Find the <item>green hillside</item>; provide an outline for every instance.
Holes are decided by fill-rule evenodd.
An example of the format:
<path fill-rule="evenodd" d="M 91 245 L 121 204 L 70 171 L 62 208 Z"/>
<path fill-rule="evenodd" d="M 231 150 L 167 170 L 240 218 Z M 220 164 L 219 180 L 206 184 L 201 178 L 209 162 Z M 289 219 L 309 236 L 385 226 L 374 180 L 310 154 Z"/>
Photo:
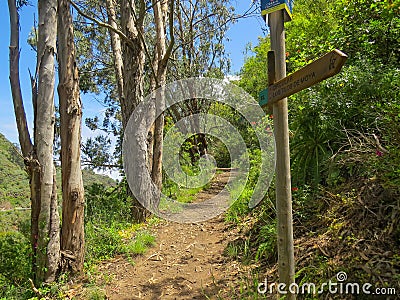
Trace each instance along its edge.
<path fill-rule="evenodd" d="M 24 164 L 22 156 L 18 151 L 18 148 L 10 142 L 0 133 L 0 209 L 9 209 L 15 207 L 25 207 L 29 206 L 29 183 L 28 176 L 24 169 Z"/>
<path fill-rule="evenodd" d="M 13 144 L 6 139 L 4 135 L 0 133 L 0 210 L 7 210 L 15 208 L 30 208 L 30 200 L 29 181 L 28 176 L 24 169 L 24 163 L 23 158 L 19 151 L 18 146 Z M 105 175 L 100 175 L 91 170 L 85 169 L 83 172 L 83 180 L 85 186 L 89 186 L 95 183 L 103 185 L 108 187 L 116 184 L 115 180 Z M 57 179 L 59 190 L 59 195 L 61 195 L 61 170 L 57 169 Z M 3 215 L 0 215 L 0 223 L 3 223 L 5 217 L 3 211 Z"/>

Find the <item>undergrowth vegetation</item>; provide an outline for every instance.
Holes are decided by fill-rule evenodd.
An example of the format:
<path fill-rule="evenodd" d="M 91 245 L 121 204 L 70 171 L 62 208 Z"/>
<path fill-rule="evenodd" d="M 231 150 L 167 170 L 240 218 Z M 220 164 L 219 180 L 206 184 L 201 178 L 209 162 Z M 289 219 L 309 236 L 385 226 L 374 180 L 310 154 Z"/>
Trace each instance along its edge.
<path fill-rule="evenodd" d="M 101 288 L 93 283 L 95 274 L 96 265 L 99 261 L 113 258 L 118 255 L 124 255 L 133 265 L 135 256 L 145 253 L 147 248 L 154 243 L 155 237 L 151 231 L 151 226 L 159 221 L 155 218 L 150 219 L 147 224 L 136 224 L 131 218 L 131 204 L 126 192 L 126 182 L 121 182 L 117 185 L 105 185 L 103 178 L 98 178 L 89 171 L 91 184 L 86 186 L 85 235 L 85 245 L 86 249 L 85 260 L 85 275 L 88 279 L 88 299 L 105 299 Z M 32 278 L 31 269 L 31 253 L 29 215 L 29 210 L 16 210 L 10 205 L 9 210 L 1 212 L 1 220 L 2 230 L 0 234 L 0 299 L 39 299 L 47 297 L 53 299 L 67 299 L 67 290 L 70 280 L 67 275 L 60 278 L 57 283 L 36 288 L 32 288 L 28 279 Z M 29 205 L 26 199 L 21 204 L 15 203 L 25 207 Z"/>
<path fill-rule="evenodd" d="M 86 248 L 86 264 L 89 265 L 98 261 L 111 258 L 118 254 L 123 254 L 130 256 L 144 253 L 147 247 L 152 245 L 154 241 L 154 236 L 145 228 L 144 224 L 136 224 L 132 219 L 130 198 L 126 197 L 126 182 L 122 181 L 118 186 L 110 188 L 94 184 L 86 189 L 86 207 L 85 226 Z"/>
<path fill-rule="evenodd" d="M 400 10 L 399 1 L 375 1 L 363 0 L 356 3 L 349 1 L 306 1 L 295 4 L 295 19 L 288 24 L 286 54 L 289 73 L 293 72 L 334 47 L 341 49 L 350 56 L 340 74 L 313 87 L 289 97 L 289 118 L 291 155 L 296 274 L 296 283 L 300 286 L 305 283 L 313 283 L 318 287 L 330 280 L 337 283 L 336 275 L 340 272 L 346 272 L 347 282 L 363 284 L 370 283 L 372 292 L 375 288 L 387 288 L 386 292 L 400 291 L 400 265 L 398 248 L 400 244 L 400 150 L 400 93 L 399 52 L 393 46 L 400 33 L 399 20 L 393 17 Z M 241 290 L 237 299 L 256 299 L 270 296 L 257 293 L 257 285 L 267 279 L 269 283 L 278 282 L 277 263 L 275 198 L 272 186 L 263 201 L 255 210 L 249 211 L 247 205 L 256 177 L 250 176 L 244 193 L 227 214 L 227 220 L 241 229 L 241 236 L 227 247 L 226 254 L 250 266 L 252 271 L 238 285 L 248 287 Z M 240 85 L 255 96 L 261 90 L 259 78 L 253 74 L 264 73 L 269 40 L 260 38 L 260 43 L 252 49 L 253 54 L 247 58 L 241 73 Z M 339 299 L 369 299 L 367 295 L 350 295 L 334 295 Z M 298 295 L 298 299 L 320 299 L 321 295 Z M 362 33 L 354 36 L 353 30 Z M 322 24 L 317 29 L 314 23 Z M 325 289 L 324 297 L 328 295 Z"/>

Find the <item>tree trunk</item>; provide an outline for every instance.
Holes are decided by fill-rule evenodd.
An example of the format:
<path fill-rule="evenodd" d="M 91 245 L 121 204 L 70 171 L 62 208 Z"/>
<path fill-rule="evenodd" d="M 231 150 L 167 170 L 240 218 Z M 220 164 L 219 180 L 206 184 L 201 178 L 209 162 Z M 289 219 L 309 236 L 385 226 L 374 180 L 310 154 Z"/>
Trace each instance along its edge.
<path fill-rule="evenodd" d="M 20 55 L 19 42 L 19 18 L 16 5 L 16 0 L 8 0 L 10 20 L 10 29 L 11 33 L 10 38 L 9 54 L 10 80 L 14 109 L 19 136 L 19 141 L 24 157 L 28 157 L 32 151 L 33 147 L 28 129 L 26 116 L 23 103 L 20 84 L 19 69 L 19 59 Z"/>
<path fill-rule="evenodd" d="M 156 48 L 157 68 L 156 72 L 157 76 L 156 81 L 158 84 L 156 88 L 162 89 L 158 96 L 158 101 L 155 105 L 155 112 L 158 116 L 155 122 L 154 127 L 153 149 L 152 154 L 153 157 L 152 162 L 152 167 L 151 171 L 152 179 L 157 188 L 161 190 L 162 184 L 162 158 L 163 136 L 164 120 L 165 98 L 162 91 L 166 81 L 166 62 L 165 57 L 166 53 L 165 22 L 166 16 L 163 14 L 167 12 L 167 0 L 153 0 L 154 17 L 156 29 Z M 157 202 L 155 206 L 159 206 Z M 158 202 L 159 199 L 154 199 Z"/>
<path fill-rule="evenodd" d="M 29 176 L 30 187 L 31 201 L 31 243 L 33 252 L 32 263 L 32 271 L 35 282 L 38 282 L 37 273 L 38 264 L 37 263 L 37 251 L 39 232 L 39 217 L 40 211 L 41 181 L 40 176 L 41 174 L 40 169 L 40 165 L 35 152 L 30 160 L 27 168 Z"/>
<path fill-rule="evenodd" d="M 143 74 L 145 61 L 146 47 L 143 34 L 144 30 L 143 22 L 146 11 L 146 6 L 145 1 L 139 1 L 139 5 L 135 6 L 135 1 L 129 0 L 123 0 L 121 6 L 121 26 L 125 35 L 132 43 L 124 43 L 123 52 L 124 97 L 121 103 L 123 129 L 125 130 L 131 114 L 143 98 Z M 150 172 L 153 181 L 160 191 L 161 190 L 162 180 L 162 156 L 164 117 L 163 113 L 165 105 L 162 93 L 157 102 L 154 106 L 148 105 L 147 110 L 148 117 L 155 113 L 160 115 L 148 132 L 143 132 L 139 129 L 135 134 L 135 142 L 137 146 L 147 145 L 139 149 L 133 149 L 132 155 L 136 155 L 146 164 L 132 166 L 137 177 L 135 191 L 150 205 L 157 210 L 160 195 L 154 195 L 150 192 L 150 188 L 144 185 L 149 184 L 142 180 L 144 172 Z M 172 19 L 173 1 L 170 2 L 170 17 L 169 22 L 172 40 L 167 50 L 166 45 L 166 40 L 165 36 L 166 28 L 166 19 L 168 8 L 168 4 L 167 0 L 161 1 L 152 1 L 154 14 L 156 37 L 154 60 L 149 62 L 152 67 L 151 89 L 165 85 L 167 61 L 172 52 L 173 38 L 173 24 Z M 134 206 L 134 216 L 137 221 L 143 221 L 146 216 L 146 212 L 136 200 Z M 144 125 L 147 120 L 142 120 Z"/>
<path fill-rule="evenodd" d="M 35 146 L 31 141 L 27 125 L 20 87 L 19 70 L 19 23 L 15 0 L 9 0 L 10 24 L 11 31 L 10 48 L 10 80 L 15 114 L 21 148 L 30 179 L 31 199 L 31 240 L 33 251 L 33 268 L 34 278 L 37 283 L 54 281 L 59 269 L 60 246 L 59 239 L 59 220 L 55 179 L 55 169 L 53 161 L 54 119 L 54 61 L 56 38 L 56 14 L 57 10 L 56 1 L 39 1 L 39 23 L 38 56 L 37 62 L 39 82 L 38 89 L 36 94 L 36 75 L 33 79 L 32 91 L 34 108 Z"/>
<path fill-rule="evenodd" d="M 125 130 L 130 117 L 136 107 L 143 100 L 143 89 L 144 77 L 143 79 L 145 60 L 145 54 L 144 45 L 139 35 L 139 31 L 143 33 L 143 25 L 145 12 L 145 3 L 141 0 L 139 10 L 138 12 L 136 8 L 135 1 L 131 0 L 121 0 L 121 26 L 124 33 L 132 43 L 129 44 L 124 41 L 123 46 L 122 57 L 123 61 L 124 95 L 121 100 L 121 109 L 123 130 Z M 132 197 L 133 204 L 132 209 L 133 218 L 138 222 L 144 222 L 149 213 L 132 194 L 128 187 L 128 195 Z M 147 153 L 143 155 L 147 158 Z"/>
<path fill-rule="evenodd" d="M 158 116 L 155 122 L 154 129 L 153 161 L 152 166 L 152 179 L 156 186 L 161 190 L 162 186 L 162 158 L 163 140 L 164 118 L 165 105 L 164 88 L 166 82 L 167 64 L 172 52 L 172 48 L 174 44 L 173 26 L 174 6 L 174 0 L 160 0 L 162 1 L 152 0 L 154 11 L 154 17 L 156 29 L 156 40 L 157 76 L 158 88 L 160 88 L 160 92 L 158 101 L 156 104 L 156 113 Z M 166 38 L 167 26 L 169 26 L 170 39 L 168 47 L 167 46 Z"/>
<path fill-rule="evenodd" d="M 123 102 L 124 92 L 123 85 L 124 87 L 123 74 L 123 61 L 122 54 L 121 41 L 119 35 L 113 31 L 109 30 L 111 41 L 111 46 L 114 56 L 114 67 L 116 74 L 117 85 L 120 102 Z M 106 0 L 106 5 L 109 25 L 116 29 L 118 29 L 116 18 L 115 5 L 114 0 Z"/>
<path fill-rule="evenodd" d="M 14 110 L 19 137 L 19 141 L 29 177 L 30 182 L 31 198 L 31 244 L 33 255 L 32 272 L 36 281 L 36 254 L 38 234 L 38 223 L 40 203 L 40 169 L 35 150 L 30 137 L 20 86 L 19 65 L 19 17 L 15 0 L 8 0 L 10 23 L 10 29 L 11 33 L 10 38 L 9 56 L 10 78 L 10 83 L 12 94 Z M 36 97 L 36 91 L 31 94 Z"/>
<path fill-rule="evenodd" d="M 33 149 L 30 155 L 26 156 L 24 153 L 24 158 L 30 180 L 31 202 L 31 240 L 33 252 L 32 267 L 34 279 L 36 281 L 37 267 L 36 258 L 37 258 L 36 251 L 37 253 L 39 223 L 40 205 L 40 195 L 41 191 L 40 189 L 41 181 L 40 177 L 41 177 L 40 165 L 38 159 L 35 145 L 33 145 Z M 34 136 L 34 141 L 38 140 L 37 139 L 36 123 L 37 119 L 37 76 L 30 75 L 31 83 L 31 88 L 32 102 L 34 114 L 34 128 L 33 132 Z"/>
<path fill-rule="evenodd" d="M 55 170 L 53 158 L 54 125 L 55 121 L 54 98 L 55 72 L 55 62 L 57 23 L 57 0 L 38 0 L 38 7 L 39 16 L 38 31 L 39 32 L 37 45 L 38 55 L 38 80 L 37 111 L 36 130 L 37 140 L 35 140 L 37 151 L 37 155 L 40 166 L 40 211 L 38 221 L 39 225 L 38 232 L 37 265 L 37 278 L 38 282 L 51 282 L 55 280 L 59 268 L 60 258 L 60 236 L 59 219 L 56 188 L 55 183 Z"/>
<path fill-rule="evenodd" d="M 62 208 L 61 252 L 62 256 L 62 271 L 80 272 L 83 268 L 84 258 L 84 191 L 82 178 L 80 149 L 81 143 L 81 130 L 82 108 L 80 97 L 78 70 L 76 64 L 76 58 L 74 40 L 74 33 L 70 8 L 70 4 L 68 0 L 58 0 L 58 48 L 59 82 L 58 89 L 60 108 L 61 148 L 62 186 L 62 193 L 63 197 Z"/>

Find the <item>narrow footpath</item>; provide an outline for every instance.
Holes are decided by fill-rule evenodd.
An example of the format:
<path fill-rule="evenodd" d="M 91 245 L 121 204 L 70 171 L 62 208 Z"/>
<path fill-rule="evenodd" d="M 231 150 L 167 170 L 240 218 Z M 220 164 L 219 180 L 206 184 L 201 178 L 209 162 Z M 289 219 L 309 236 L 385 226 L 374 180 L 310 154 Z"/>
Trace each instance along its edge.
<path fill-rule="evenodd" d="M 107 299 L 207 299 L 233 299 L 235 285 L 243 271 L 237 262 L 233 261 L 223 254 L 229 242 L 237 238 L 236 229 L 228 229 L 223 214 L 211 220 L 198 224 L 181 224 L 172 222 L 162 221 L 153 228 L 156 238 L 156 244 L 152 247 L 142 256 L 134 258 L 134 265 L 125 258 L 121 257 L 103 263 L 98 269 L 105 277 L 111 278 L 105 287 Z M 203 201 L 213 196 L 222 190 L 229 177 L 229 171 L 218 175 L 217 179 L 212 183 L 210 188 L 200 193 L 197 198 Z"/>

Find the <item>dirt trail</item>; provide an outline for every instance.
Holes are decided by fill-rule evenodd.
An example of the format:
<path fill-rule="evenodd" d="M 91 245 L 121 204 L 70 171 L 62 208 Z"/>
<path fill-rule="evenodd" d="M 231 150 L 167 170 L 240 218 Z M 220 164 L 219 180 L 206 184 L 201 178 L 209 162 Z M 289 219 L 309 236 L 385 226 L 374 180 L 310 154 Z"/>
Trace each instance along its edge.
<path fill-rule="evenodd" d="M 231 299 L 227 295 L 233 282 L 241 270 L 236 262 L 227 259 L 223 253 L 229 241 L 237 237 L 237 233 L 228 229 L 222 215 L 206 222 L 198 224 L 182 224 L 164 221 L 155 226 L 156 245 L 149 249 L 144 256 L 135 258 L 134 266 L 122 257 L 110 262 L 104 262 L 98 270 L 105 276 L 109 275 L 112 280 L 106 286 L 106 294 L 109 299 L 214 299 L 218 296 L 223 299 Z M 218 175 L 216 182 L 206 191 L 200 193 L 197 198 L 202 200 L 210 198 L 216 194 L 223 188 L 229 177 L 229 171 Z"/>

